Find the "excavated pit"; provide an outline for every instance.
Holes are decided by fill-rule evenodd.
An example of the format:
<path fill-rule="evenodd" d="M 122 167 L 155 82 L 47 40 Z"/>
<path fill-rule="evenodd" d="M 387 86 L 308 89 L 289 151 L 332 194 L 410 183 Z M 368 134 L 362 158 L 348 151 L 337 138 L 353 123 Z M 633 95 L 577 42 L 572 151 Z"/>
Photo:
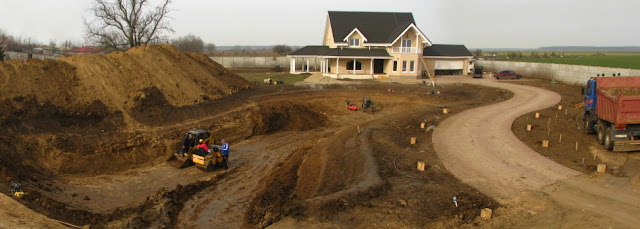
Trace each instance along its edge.
<path fill-rule="evenodd" d="M 244 166 L 274 152 L 278 145 L 293 144 L 290 156 L 266 170 L 258 188 L 246 198 L 253 207 L 243 212 L 246 226 L 268 226 L 285 217 L 317 217 L 328 221 L 334 215 L 356 207 L 379 205 L 397 201 L 387 195 L 393 191 L 390 187 L 396 177 L 389 167 L 391 153 L 400 151 L 402 147 L 393 143 L 375 144 L 389 135 L 396 140 L 405 131 L 407 123 L 424 118 L 401 117 L 402 121 L 397 121 L 398 114 L 414 112 L 417 107 L 429 119 L 441 114 L 437 107 L 424 108 L 423 104 L 470 101 L 479 94 L 468 92 L 478 88 L 457 85 L 439 89 L 448 97 L 428 95 L 432 87 L 373 84 L 351 86 L 327 85 L 323 89 L 289 86 L 247 90 L 254 86 L 202 55 L 179 53 L 169 46 L 149 46 L 103 56 L 94 55 L 66 58 L 59 61 L 37 61 L 0 63 L 0 126 L 4 131 L 0 135 L 0 188 L 5 188 L 9 181 L 21 181 L 28 193 L 22 203 L 50 217 L 80 225 L 90 224 L 94 227 L 155 227 L 179 224 L 178 215 L 192 196 L 213 187 L 228 177 L 241 176 L 248 169 Z M 135 171 L 159 167 L 168 155 L 178 151 L 181 137 L 189 129 L 208 129 L 218 141 L 224 138 L 233 145 L 255 139 L 266 139 L 272 143 L 266 147 L 247 150 L 248 159 L 239 161 L 228 172 L 198 173 L 210 178 L 165 187 L 155 186 L 151 193 L 146 192 L 133 202 L 114 206 L 111 212 L 100 212 L 92 208 L 92 189 L 81 189 L 91 183 L 69 188 L 61 179 L 105 177 L 103 185 L 109 185 L 109 175 L 123 177 L 140 175 Z M 381 109 L 374 113 L 352 112 L 344 108 L 344 100 L 359 101 L 363 95 L 373 98 Z M 460 192 L 477 202 L 492 202 L 484 196 L 464 186 Z M 459 186 L 459 182 L 442 174 L 435 174 L 446 178 L 445 189 Z M 303 134 L 314 136 L 297 142 L 289 137 Z M 476 99 L 490 101 L 495 93 L 488 93 Z M 467 210 L 465 218 L 475 218 L 475 208 Z M 164 172 L 188 174 L 183 170 L 159 170 Z M 155 174 L 156 180 L 162 180 L 162 174 Z M 425 189 L 430 184 L 415 184 Z M 441 203 L 429 205 L 442 208 Z M 447 216 L 452 216 L 457 212 L 447 212 Z M 392 118 L 382 119 L 389 114 Z"/>

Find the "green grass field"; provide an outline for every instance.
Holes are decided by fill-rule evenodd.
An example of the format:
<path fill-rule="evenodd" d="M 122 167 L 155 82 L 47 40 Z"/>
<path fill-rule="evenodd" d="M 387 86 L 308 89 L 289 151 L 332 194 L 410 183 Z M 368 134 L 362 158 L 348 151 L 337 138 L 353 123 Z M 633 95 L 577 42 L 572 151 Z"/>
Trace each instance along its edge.
<path fill-rule="evenodd" d="M 271 78 L 273 82 L 274 81 L 282 81 L 286 84 L 289 84 L 302 81 L 311 75 L 309 74 L 297 74 L 297 75 L 286 73 L 272 73 L 268 74 L 264 73 L 242 73 L 236 73 L 250 82 L 257 82 L 259 86 L 268 86 L 270 85 L 265 85 L 263 80 L 267 78 Z"/>
<path fill-rule="evenodd" d="M 545 58 L 530 58 L 514 59 L 513 61 L 529 62 L 548 63 L 567 64 L 576 65 L 597 66 L 617 68 L 621 68 L 640 69 L 640 55 L 607 55 L 603 56 L 589 56 L 567 57 Z"/>
<path fill-rule="evenodd" d="M 628 52 L 564 52 L 560 51 L 556 52 L 546 52 L 535 51 L 535 54 L 539 57 L 532 57 L 532 51 L 522 51 L 520 52 L 487 52 L 484 54 L 495 55 L 498 60 L 503 60 L 525 62 L 550 63 L 565 64 L 577 65 L 596 66 L 618 68 L 640 69 L 640 53 Z M 519 57 L 521 53 L 521 58 L 507 58 L 511 53 L 514 57 L 514 53 Z M 547 54 L 547 58 L 542 57 L 545 53 Z M 551 58 L 552 53 L 556 56 Z"/>

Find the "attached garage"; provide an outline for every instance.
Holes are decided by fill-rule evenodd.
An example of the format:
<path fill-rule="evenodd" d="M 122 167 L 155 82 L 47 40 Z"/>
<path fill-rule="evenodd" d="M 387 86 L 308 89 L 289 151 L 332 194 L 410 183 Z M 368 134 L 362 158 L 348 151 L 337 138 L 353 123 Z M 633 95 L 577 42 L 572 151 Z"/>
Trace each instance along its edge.
<path fill-rule="evenodd" d="M 430 74 L 441 75 L 467 75 L 469 70 L 469 62 L 473 56 L 469 50 L 463 45 L 450 45 L 434 44 L 431 46 L 425 47 L 423 51 L 423 56 L 424 62 Z"/>

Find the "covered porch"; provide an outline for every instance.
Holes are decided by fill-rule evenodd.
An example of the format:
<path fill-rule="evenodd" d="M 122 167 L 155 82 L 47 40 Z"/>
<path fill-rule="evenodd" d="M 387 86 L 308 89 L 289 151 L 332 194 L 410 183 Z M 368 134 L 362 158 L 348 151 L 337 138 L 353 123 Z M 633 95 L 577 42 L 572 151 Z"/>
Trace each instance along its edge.
<path fill-rule="evenodd" d="M 384 71 L 392 58 L 385 49 L 353 49 L 329 48 L 326 46 L 307 46 L 288 56 L 290 59 L 290 73 L 294 74 L 318 72 L 325 76 L 338 79 L 373 79 L 381 77 L 386 77 L 389 75 Z"/>
<path fill-rule="evenodd" d="M 384 71 L 386 64 L 391 57 L 382 59 L 379 57 L 341 57 L 337 56 L 331 57 L 324 57 L 290 58 L 290 73 L 293 74 L 320 72 L 324 76 L 340 79 L 346 78 L 353 79 L 373 79 L 381 77 L 383 78 L 389 76 Z M 296 65 L 300 65 L 302 68 L 296 68 Z M 317 63 L 318 66 L 315 66 L 311 63 Z M 301 66 L 298 61 L 303 61 Z"/>

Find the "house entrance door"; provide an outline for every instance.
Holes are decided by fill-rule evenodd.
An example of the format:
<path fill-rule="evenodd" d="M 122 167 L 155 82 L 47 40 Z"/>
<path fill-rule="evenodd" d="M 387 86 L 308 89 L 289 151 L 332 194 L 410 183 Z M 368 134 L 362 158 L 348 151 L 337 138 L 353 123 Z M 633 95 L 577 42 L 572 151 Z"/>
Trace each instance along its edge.
<path fill-rule="evenodd" d="M 384 60 L 382 59 L 374 59 L 374 73 L 384 73 Z"/>

